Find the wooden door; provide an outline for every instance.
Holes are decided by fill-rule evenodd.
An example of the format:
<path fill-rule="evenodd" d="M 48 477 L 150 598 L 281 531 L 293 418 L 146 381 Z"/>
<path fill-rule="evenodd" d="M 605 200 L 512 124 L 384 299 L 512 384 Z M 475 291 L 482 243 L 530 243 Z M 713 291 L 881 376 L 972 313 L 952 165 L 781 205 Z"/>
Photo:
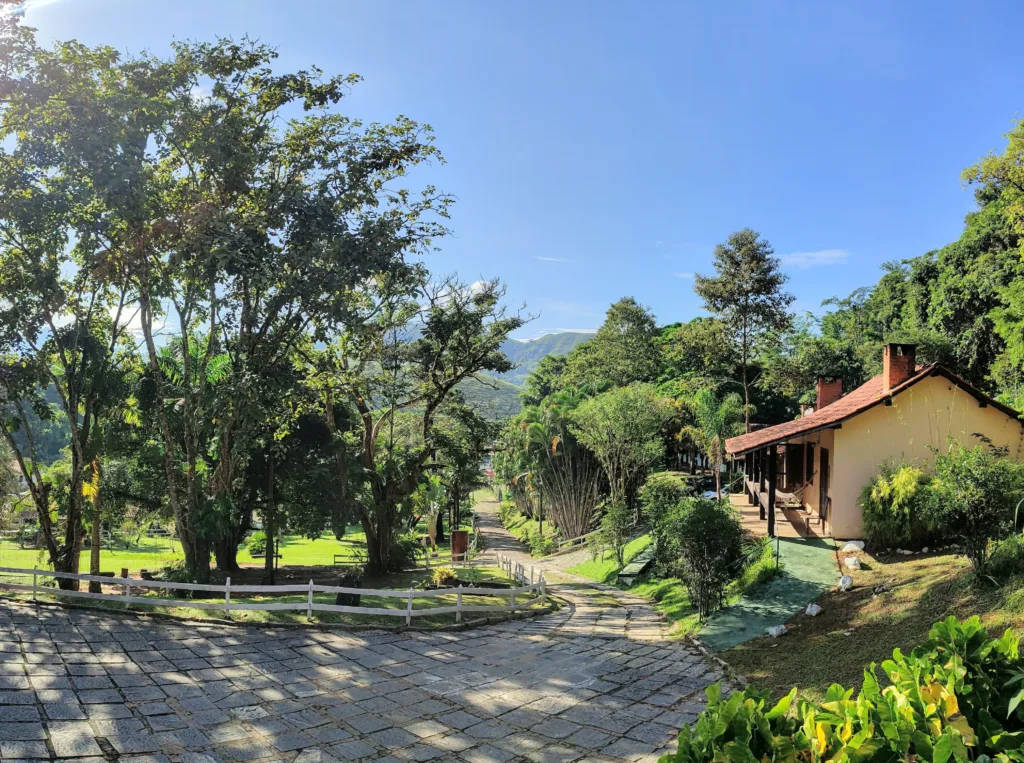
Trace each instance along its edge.
<path fill-rule="evenodd" d="M 819 479 L 819 515 L 822 519 L 827 521 L 828 517 L 828 496 L 830 477 L 829 450 L 821 446 L 820 450 Z"/>

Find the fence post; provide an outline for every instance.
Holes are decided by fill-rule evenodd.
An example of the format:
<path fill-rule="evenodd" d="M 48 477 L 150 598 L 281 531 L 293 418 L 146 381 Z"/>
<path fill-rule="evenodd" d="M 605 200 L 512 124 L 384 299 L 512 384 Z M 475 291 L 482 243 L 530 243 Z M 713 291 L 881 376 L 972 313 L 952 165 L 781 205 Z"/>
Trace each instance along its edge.
<path fill-rule="evenodd" d="M 130 608 L 130 603 L 127 599 L 131 594 L 131 585 L 127 582 L 130 578 L 125 577 L 121 578 L 125 581 L 124 595 L 126 600 L 124 604 L 126 610 Z"/>
<path fill-rule="evenodd" d="M 462 590 L 463 586 L 460 584 L 457 589 L 456 617 L 456 622 L 459 623 L 462 621 Z"/>
<path fill-rule="evenodd" d="M 225 617 L 230 620 L 230 592 L 231 580 L 230 576 L 227 575 L 225 585 Z"/>
<path fill-rule="evenodd" d="M 311 623 L 313 614 L 313 605 L 314 583 L 313 579 L 310 579 L 309 583 L 307 603 L 307 621 Z"/>
<path fill-rule="evenodd" d="M 540 574 L 539 582 L 540 592 L 540 602 L 542 607 L 546 605 L 546 589 L 544 576 L 543 571 Z"/>
<path fill-rule="evenodd" d="M 33 578 L 32 601 L 36 603 L 37 579 L 37 573 L 35 569 L 33 569 Z"/>
<path fill-rule="evenodd" d="M 510 592 L 510 609 L 514 614 L 516 607 L 516 592 L 514 588 Z"/>
<path fill-rule="evenodd" d="M 535 569 L 533 565 L 531 565 L 530 568 L 530 584 L 533 585 L 535 581 Z"/>
<path fill-rule="evenodd" d="M 413 588 L 410 586 L 408 594 L 408 601 L 407 606 L 406 621 L 407 627 L 411 626 L 413 606 Z"/>

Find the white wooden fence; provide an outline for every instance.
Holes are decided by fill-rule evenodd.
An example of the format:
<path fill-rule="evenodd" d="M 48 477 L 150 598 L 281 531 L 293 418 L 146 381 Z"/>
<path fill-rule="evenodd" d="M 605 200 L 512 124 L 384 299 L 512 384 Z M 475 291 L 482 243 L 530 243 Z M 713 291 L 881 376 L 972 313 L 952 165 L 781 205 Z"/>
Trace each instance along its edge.
<path fill-rule="evenodd" d="M 538 570 L 532 565 L 527 566 L 521 562 L 517 561 L 498 553 L 496 557 L 499 568 L 509 577 L 524 586 L 530 586 L 539 583 L 543 586 L 547 584 L 544 579 L 543 570 Z"/>
<path fill-rule="evenodd" d="M 249 610 L 272 611 L 305 611 L 307 619 L 312 621 L 315 612 L 328 612 L 403 618 L 408 626 L 415 617 L 455 613 L 456 622 L 461 622 L 463 613 L 509 613 L 546 603 L 547 596 L 544 576 L 526 585 L 524 574 L 509 575 L 522 585 L 508 589 L 467 587 L 427 590 L 410 589 L 406 591 L 330 586 L 316 583 L 266 586 L 260 585 L 232 585 L 229 576 L 224 585 L 181 583 L 58 572 L 47 570 L 0 567 L 0 574 L 32 577 L 32 584 L 0 581 L 0 590 L 31 593 L 33 602 L 41 595 L 91 599 L 123 603 L 126 609 L 132 605 L 179 607 L 209 610 L 222 610 L 229 619 L 232 611 Z M 315 593 L 337 594 L 341 593 L 398 599 L 404 607 L 365 607 L 321 603 L 314 600 Z M 40 578 L 58 578 L 100 583 L 106 586 L 121 586 L 122 594 L 96 593 L 59 589 L 40 585 Z M 133 595 L 133 588 L 136 593 L 150 589 L 201 591 L 222 594 L 223 601 L 160 598 L 151 596 Z M 232 594 L 276 595 L 307 593 L 305 602 L 232 602 Z M 455 605 L 414 608 L 414 598 L 433 598 L 452 595 L 456 597 Z M 509 604 L 463 604 L 463 596 L 509 597 Z"/>

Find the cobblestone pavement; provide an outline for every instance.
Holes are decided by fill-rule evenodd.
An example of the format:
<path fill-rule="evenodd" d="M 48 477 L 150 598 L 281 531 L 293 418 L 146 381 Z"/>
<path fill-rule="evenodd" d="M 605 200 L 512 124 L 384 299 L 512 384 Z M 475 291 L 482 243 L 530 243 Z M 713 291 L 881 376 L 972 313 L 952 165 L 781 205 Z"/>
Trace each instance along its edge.
<path fill-rule="evenodd" d="M 336 759 L 459 760 L 474 763 L 517 761 L 651 760 L 699 710 L 703 687 L 720 675 L 696 653 L 677 644 L 587 635 L 594 627 L 578 606 L 536 619 L 514 621 L 461 632 L 353 632 L 248 628 L 180 623 L 111 613 L 54 608 L 4 600 L 0 602 L 0 757 L 5 759 L 80 758 L 85 763 L 108 761 L 201 763 L 266 760 L 314 763 Z"/>
<path fill-rule="evenodd" d="M 665 639 L 662 622 L 642 598 L 553 573 L 551 590 L 565 603 L 557 613 L 458 632 L 393 632 L 249 628 L 176 622 L 108 612 L 69 610 L 0 598 L 0 759 L 76 758 L 83 763 L 186 763 L 245 762 L 326 763 L 335 760 L 459 761 L 477 763 L 652 760 L 669 748 L 680 726 L 693 720 L 702 707 L 704 687 L 723 676 L 689 645 Z M 488 548 L 528 560 L 514 539 L 484 516 Z"/>

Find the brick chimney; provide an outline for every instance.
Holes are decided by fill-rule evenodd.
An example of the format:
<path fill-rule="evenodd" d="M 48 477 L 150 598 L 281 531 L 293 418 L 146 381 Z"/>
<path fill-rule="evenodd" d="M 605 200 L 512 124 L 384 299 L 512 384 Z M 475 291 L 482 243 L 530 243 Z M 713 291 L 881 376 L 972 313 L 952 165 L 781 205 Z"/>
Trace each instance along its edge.
<path fill-rule="evenodd" d="M 831 381 L 826 381 L 826 377 L 820 375 L 817 380 L 817 403 L 814 410 L 819 411 L 838 400 L 842 395 L 842 380 L 837 378 Z"/>
<path fill-rule="evenodd" d="M 883 361 L 883 394 L 887 394 L 892 389 L 912 377 L 916 371 L 916 344 L 903 344 L 891 343 L 884 346 Z"/>

